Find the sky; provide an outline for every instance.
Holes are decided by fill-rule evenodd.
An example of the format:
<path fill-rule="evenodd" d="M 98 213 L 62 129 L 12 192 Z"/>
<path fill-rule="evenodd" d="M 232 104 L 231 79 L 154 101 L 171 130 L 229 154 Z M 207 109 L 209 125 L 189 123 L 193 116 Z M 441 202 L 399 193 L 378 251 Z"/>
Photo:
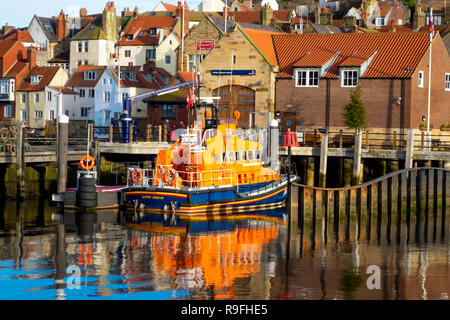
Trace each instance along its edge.
<path fill-rule="evenodd" d="M 101 13 L 109 0 L 20 0 L 1 0 L 2 8 L 0 18 L 0 27 L 6 24 L 19 28 L 28 26 L 34 15 L 45 17 L 57 16 L 62 9 L 70 16 L 78 17 L 80 8 L 86 8 L 89 14 Z M 132 11 L 137 5 L 140 13 L 147 11 L 153 10 L 159 0 L 116 0 L 114 1 L 118 16 L 126 6 Z M 192 8 L 202 1 L 200 0 L 186 0 L 188 6 Z M 164 0 L 164 2 L 176 5 L 179 0 Z"/>

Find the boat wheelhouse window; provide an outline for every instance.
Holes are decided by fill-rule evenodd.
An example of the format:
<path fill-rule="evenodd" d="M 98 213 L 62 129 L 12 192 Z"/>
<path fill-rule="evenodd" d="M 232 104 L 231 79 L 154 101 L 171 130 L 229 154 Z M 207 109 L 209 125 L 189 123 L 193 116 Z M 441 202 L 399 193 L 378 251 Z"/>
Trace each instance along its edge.
<path fill-rule="evenodd" d="M 245 150 L 243 150 L 242 153 L 242 160 L 245 161 L 247 160 L 247 155 Z"/>
<path fill-rule="evenodd" d="M 240 161 L 240 152 L 238 151 L 235 152 L 236 161 Z"/>
<path fill-rule="evenodd" d="M 228 158 L 230 162 L 233 162 L 234 161 L 233 152 L 229 152 L 228 154 Z"/>
<path fill-rule="evenodd" d="M 250 161 L 253 160 L 253 152 L 254 151 L 250 150 L 248 152 L 248 158 Z"/>
<path fill-rule="evenodd" d="M 259 149 L 258 148 L 255 152 L 255 158 L 256 160 L 260 160 L 261 156 L 261 150 Z"/>
<path fill-rule="evenodd" d="M 226 154 L 224 151 L 222 154 L 222 162 L 225 162 L 226 158 Z"/>

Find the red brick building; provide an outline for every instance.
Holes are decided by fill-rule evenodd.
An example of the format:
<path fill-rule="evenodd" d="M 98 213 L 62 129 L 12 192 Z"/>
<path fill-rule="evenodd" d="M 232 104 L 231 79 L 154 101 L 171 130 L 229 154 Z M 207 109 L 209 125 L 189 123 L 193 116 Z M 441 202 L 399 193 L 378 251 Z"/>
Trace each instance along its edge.
<path fill-rule="evenodd" d="M 394 128 L 418 128 L 427 112 L 428 83 L 429 33 L 395 33 L 379 34 L 322 34 L 300 35 L 273 35 L 273 41 L 280 69 L 276 84 L 276 109 L 282 112 L 283 119 L 290 119 L 292 123 L 291 127 L 345 127 L 343 116 L 343 108 L 350 100 L 350 94 L 358 84 L 362 90 L 362 98 L 367 110 L 368 127 L 385 129 Z M 450 121 L 450 60 L 440 35 L 436 34 L 432 44 L 431 107 L 430 122 L 436 129 L 446 121 Z"/>
<path fill-rule="evenodd" d="M 15 117 L 15 92 L 32 67 L 36 66 L 36 50 L 29 48 L 27 49 L 21 42 L 22 38 L 18 36 L 19 40 L 4 40 L 0 41 L 0 119 L 11 119 Z"/>

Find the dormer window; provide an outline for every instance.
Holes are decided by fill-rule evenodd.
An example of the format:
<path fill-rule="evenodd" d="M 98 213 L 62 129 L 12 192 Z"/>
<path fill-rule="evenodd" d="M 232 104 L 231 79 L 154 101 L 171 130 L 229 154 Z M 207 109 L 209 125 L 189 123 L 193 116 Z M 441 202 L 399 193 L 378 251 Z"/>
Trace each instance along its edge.
<path fill-rule="evenodd" d="M 156 36 L 157 34 L 157 29 L 155 28 L 150 28 L 149 31 L 149 35 L 152 36 Z"/>
<path fill-rule="evenodd" d="M 134 72 L 130 72 L 128 76 L 131 81 L 135 81 L 136 79 L 136 73 Z"/>
<path fill-rule="evenodd" d="M 142 31 L 140 35 L 140 37 L 143 37 L 145 32 L 146 31 Z"/>
<path fill-rule="evenodd" d="M 151 82 L 152 78 L 151 74 L 146 74 L 145 77 L 148 82 Z"/>
<path fill-rule="evenodd" d="M 341 70 L 341 86 L 344 87 L 356 87 L 358 83 L 358 70 L 354 69 L 352 70 Z"/>
<path fill-rule="evenodd" d="M 52 29 L 49 25 L 45 25 L 45 29 L 48 31 L 52 31 Z"/>
<path fill-rule="evenodd" d="M 97 78 L 97 73 L 94 71 L 86 71 L 84 75 L 84 79 L 87 80 L 96 80 Z"/>
<path fill-rule="evenodd" d="M 129 41 L 133 40 L 133 36 L 134 35 L 130 34 L 125 36 L 126 40 L 130 40 Z"/>
<path fill-rule="evenodd" d="M 319 70 L 312 70 L 302 69 L 296 71 L 295 76 L 296 83 L 296 87 L 318 87 L 319 85 Z"/>
<path fill-rule="evenodd" d="M 41 81 L 42 77 L 41 75 L 33 75 L 35 76 L 31 76 L 31 84 L 37 84 Z"/>

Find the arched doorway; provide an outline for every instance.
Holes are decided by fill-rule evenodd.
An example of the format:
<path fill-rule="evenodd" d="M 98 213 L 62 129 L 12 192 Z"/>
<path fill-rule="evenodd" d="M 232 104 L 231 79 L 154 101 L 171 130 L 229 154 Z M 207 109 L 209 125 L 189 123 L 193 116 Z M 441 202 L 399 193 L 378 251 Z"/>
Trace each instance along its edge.
<path fill-rule="evenodd" d="M 216 101 L 218 108 L 219 118 L 228 118 L 234 114 L 232 113 L 236 110 L 240 112 L 239 127 L 248 127 L 249 123 L 250 113 L 255 111 L 255 91 L 250 88 L 244 86 L 236 85 L 231 85 L 233 86 L 226 85 L 213 90 L 213 96 L 217 96 L 221 99 Z M 254 117 L 252 117 L 252 127 L 254 124 Z"/>

